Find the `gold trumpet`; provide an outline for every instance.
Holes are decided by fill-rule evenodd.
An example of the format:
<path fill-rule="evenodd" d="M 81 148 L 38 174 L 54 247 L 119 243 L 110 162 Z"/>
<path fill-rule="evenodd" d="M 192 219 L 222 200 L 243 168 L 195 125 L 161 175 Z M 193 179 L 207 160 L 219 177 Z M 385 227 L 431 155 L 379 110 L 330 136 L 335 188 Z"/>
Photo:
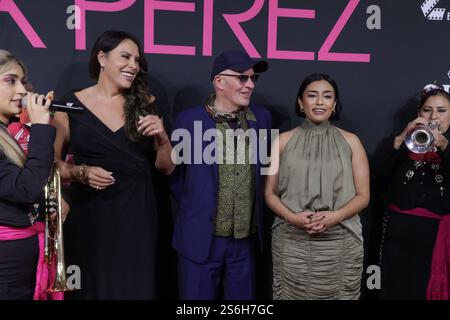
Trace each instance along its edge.
<path fill-rule="evenodd" d="M 56 265 L 56 271 L 53 279 L 49 279 L 50 286 L 47 292 L 58 292 L 69 291 L 73 290 L 67 287 L 67 279 L 64 255 L 62 209 L 61 183 L 60 170 L 54 165 L 50 176 L 47 183 L 44 188 L 45 198 L 45 246 L 44 250 L 45 256 L 45 260 L 49 268 L 54 264 Z M 51 272 L 48 273 L 51 277 Z"/>

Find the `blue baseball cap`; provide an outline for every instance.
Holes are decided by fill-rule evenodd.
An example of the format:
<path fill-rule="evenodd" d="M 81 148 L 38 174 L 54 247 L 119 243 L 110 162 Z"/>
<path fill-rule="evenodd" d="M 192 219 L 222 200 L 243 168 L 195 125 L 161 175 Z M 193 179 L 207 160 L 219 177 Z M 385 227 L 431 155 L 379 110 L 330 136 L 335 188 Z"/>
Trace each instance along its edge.
<path fill-rule="evenodd" d="M 257 61 L 250 58 L 250 57 L 246 52 L 239 50 L 230 50 L 228 51 L 223 51 L 220 55 L 216 57 L 213 63 L 211 75 L 211 80 L 213 80 L 215 76 L 219 74 L 223 71 L 229 69 L 238 72 L 243 72 L 249 69 L 253 68 L 255 73 L 262 73 L 268 70 L 268 65 L 267 61 L 261 60 Z"/>

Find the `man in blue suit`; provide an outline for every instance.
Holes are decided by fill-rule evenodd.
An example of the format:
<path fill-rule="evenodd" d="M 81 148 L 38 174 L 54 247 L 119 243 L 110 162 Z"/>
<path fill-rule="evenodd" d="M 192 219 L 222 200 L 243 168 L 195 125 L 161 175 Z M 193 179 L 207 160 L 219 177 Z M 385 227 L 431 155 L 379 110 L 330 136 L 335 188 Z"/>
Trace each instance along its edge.
<path fill-rule="evenodd" d="M 179 257 L 180 295 L 181 299 L 255 299 L 254 279 L 255 275 L 254 250 L 258 238 L 262 241 L 263 219 L 263 170 L 260 154 L 262 144 L 268 145 L 270 141 L 268 134 L 271 128 L 271 114 L 264 108 L 250 105 L 250 99 L 259 75 L 268 69 L 267 61 L 254 61 L 245 52 L 238 50 L 224 51 L 214 60 L 211 75 L 214 92 L 203 105 L 181 112 L 175 120 L 172 136 L 177 165 L 171 177 L 171 189 L 178 206 L 172 243 Z M 223 286 L 223 293 L 218 290 Z"/>

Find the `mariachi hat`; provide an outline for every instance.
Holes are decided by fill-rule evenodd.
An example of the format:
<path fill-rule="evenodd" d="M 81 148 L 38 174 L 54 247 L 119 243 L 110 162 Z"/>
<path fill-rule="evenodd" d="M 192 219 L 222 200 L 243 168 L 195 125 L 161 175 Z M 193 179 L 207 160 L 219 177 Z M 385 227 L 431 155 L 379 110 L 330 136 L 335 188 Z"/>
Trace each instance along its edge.
<path fill-rule="evenodd" d="M 230 50 L 228 51 L 223 51 L 220 55 L 216 57 L 213 63 L 211 75 L 211 80 L 213 80 L 215 76 L 219 74 L 223 71 L 229 69 L 240 73 L 252 68 L 255 73 L 262 73 L 268 70 L 268 65 L 267 61 L 261 60 L 259 61 L 251 59 L 249 55 L 245 52 L 240 50 Z"/>

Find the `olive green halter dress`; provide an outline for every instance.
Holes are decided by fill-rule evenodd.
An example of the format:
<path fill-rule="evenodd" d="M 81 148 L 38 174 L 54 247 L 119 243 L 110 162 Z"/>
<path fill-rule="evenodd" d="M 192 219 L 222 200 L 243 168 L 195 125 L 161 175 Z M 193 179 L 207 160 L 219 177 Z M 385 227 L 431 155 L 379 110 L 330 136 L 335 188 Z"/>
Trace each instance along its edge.
<path fill-rule="evenodd" d="M 363 263 L 363 245 L 362 230 L 359 215 L 350 218 L 318 235 L 309 235 L 304 231 L 276 217 L 272 231 L 273 281 L 273 299 L 355 299 L 359 298 Z M 338 129 L 327 121 L 317 125 L 306 119 L 289 140 L 280 158 L 278 193 L 283 204 L 295 213 L 307 210 L 338 210 L 355 196 L 355 189 L 351 162 L 352 154 L 351 148 Z"/>

